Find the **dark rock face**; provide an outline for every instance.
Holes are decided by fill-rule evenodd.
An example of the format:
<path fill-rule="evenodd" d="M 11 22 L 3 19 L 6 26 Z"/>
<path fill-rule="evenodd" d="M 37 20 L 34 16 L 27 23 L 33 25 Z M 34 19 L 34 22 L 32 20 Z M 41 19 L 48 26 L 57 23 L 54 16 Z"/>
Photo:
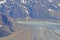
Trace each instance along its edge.
<path fill-rule="evenodd" d="M 8 13 L 9 16 L 15 19 L 20 18 L 18 19 L 23 19 L 23 20 L 27 18 L 25 17 L 29 17 L 28 16 L 33 19 L 38 19 L 36 20 L 40 19 L 44 19 L 55 20 L 60 20 L 58 17 L 60 16 L 56 16 L 56 14 L 59 15 L 60 15 L 58 12 L 59 10 L 60 12 L 60 8 L 55 1 L 50 2 L 47 0 L 32 0 L 34 1 L 29 0 L 25 0 L 25 3 L 22 2 L 22 0 L 17 0 L 13 1 L 8 1 L 4 4 L 0 5 L 3 7 L 1 8 L 2 10 L 1 9 L 2 14 L 7 14 Z M 51 13 L 48 9 L 55 10 Z M 54 16 L 50 15 L 53 14 Z M 29 13 L 26 12 L 27 10 L 28 12 Z M 7 11 L 8 11 L 9 12 L 7 12 Z M 59 14 L 57 14 L 57 13 L 58 13 Z"/>
<path fill-rule="evenodd" d="M 14 32 L 14 30 L 12 29 L 13 26 L 12 26 L 12 22 L 9 21 L 8 18 L 6 15 L 0 15 L 1 18 L 0 19 L 2 23 L 2 27 L 0 27 L 0 37 L 8 36 L 7 35 L 12 34 L 7 30 L 6 29 L 9 29 L 11 32 Z M 1 25 L 1 23 L 0 24 Z M 7 25 L 5 26 L 5 25 Z M 6 27 L 7 26 L 7 28 Z M 6 29 L 5 29 L 6 28 Z"/>

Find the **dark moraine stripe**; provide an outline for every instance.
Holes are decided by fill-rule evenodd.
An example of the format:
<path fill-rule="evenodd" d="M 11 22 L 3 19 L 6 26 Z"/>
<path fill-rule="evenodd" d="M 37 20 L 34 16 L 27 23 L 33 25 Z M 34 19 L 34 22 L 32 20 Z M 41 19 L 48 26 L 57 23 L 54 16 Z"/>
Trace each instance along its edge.
<path fill-rule="evenodd" d="M 5 16 L 7 15 L 2 15 L 2 22 L 9 27 L 9 30 L 13 32 L 14 30 L 12 28 L 12 23 L 7 19 L 9 18 Z"/>

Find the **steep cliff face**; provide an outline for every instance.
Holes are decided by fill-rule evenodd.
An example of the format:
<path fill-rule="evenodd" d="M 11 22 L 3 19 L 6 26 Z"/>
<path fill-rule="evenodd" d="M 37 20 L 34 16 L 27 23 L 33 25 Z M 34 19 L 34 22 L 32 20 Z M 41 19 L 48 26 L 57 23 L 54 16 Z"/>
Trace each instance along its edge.
<path fill-rule="evenodd" d="M 13 25 L 12 22 L 8 20 L 8 19 L 6 15 L 1 15 L 0 13 L 0 37 L 6 36 L 10 34 L 12 33 L 10 32 L 14 32 L 13 27 L 12 29 Z"/>
<path fill-rule="evenodd" d="M 6 0 L 8 1 L 0 6 L 2 6 L 2 10 L 0 9 L 2 13 L 2 14 L 6 14 L 10 16 L 15 19 L 26 20 L 27 18 L 30 19 L 37 19 L 38 20 L 43 19 L 56 20 L 60 20 L 59 16 L 60 14 L 59 15 L 60 11 L 59 13 L 60 9 L 60 6 L 57 5 L 60 3 L 58 3 L 53 0 L 32 0 L 34 1 L 30 0 L 10 0 L 12 1 L 8 0 L 10 1 Z"/>

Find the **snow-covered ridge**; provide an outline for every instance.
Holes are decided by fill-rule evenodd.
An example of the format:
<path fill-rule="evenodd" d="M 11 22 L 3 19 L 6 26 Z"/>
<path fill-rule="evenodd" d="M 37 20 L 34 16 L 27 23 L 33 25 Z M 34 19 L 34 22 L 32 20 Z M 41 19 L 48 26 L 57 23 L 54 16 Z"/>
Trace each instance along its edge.
<path fill-rule="evenodd" d="M 6 0 L 2 0 L 1 2 L 0 0 L 0 4 L 6 3 Z"/>

